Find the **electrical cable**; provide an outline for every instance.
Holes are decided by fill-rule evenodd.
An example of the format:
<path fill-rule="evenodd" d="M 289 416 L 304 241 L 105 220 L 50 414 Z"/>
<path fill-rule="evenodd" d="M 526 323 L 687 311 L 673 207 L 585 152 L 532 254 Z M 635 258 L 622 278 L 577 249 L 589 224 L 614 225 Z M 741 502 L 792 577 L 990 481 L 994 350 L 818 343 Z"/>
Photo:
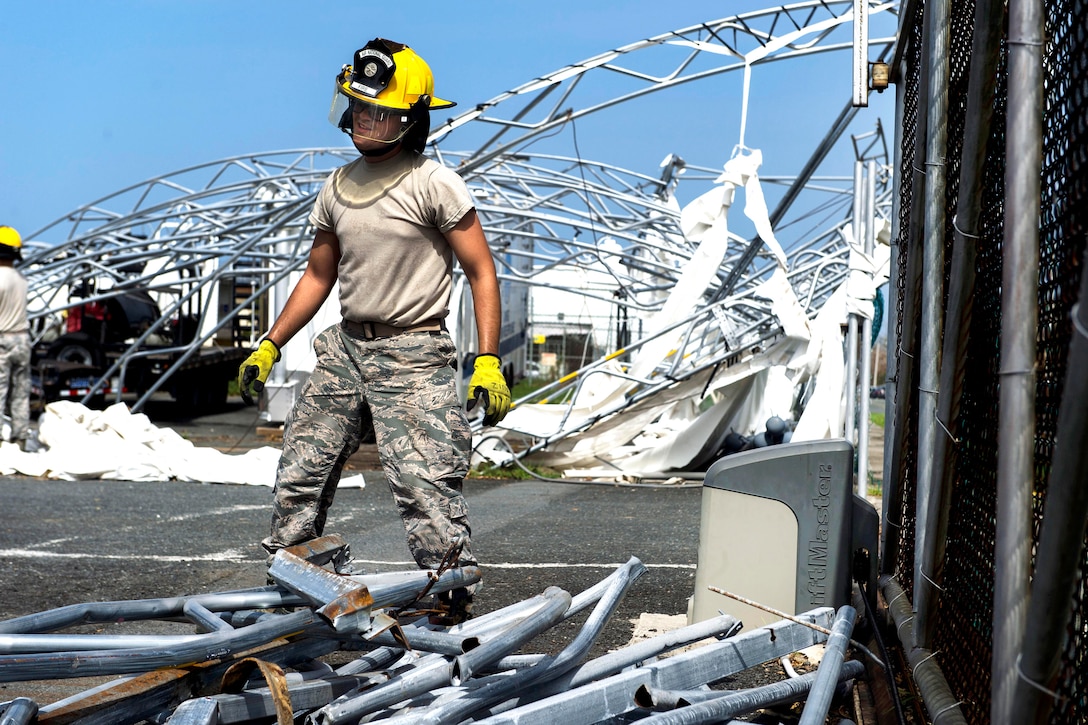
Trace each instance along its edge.
<path fill-rule="evenodd" d="M 882 668 L 892 699 L 896 714 L 896 722 L 900 725 L 906 725 L 907 720 L 904 713 L 888 650 L 886 646 L 869 599 L 865 592 L 866 586 L 860 579 L 854 579 L 861 592 L 860 598 L 863 602 L 867 620 L 872 624 L 873 635 L 882 660 L 889 665 Z"/>

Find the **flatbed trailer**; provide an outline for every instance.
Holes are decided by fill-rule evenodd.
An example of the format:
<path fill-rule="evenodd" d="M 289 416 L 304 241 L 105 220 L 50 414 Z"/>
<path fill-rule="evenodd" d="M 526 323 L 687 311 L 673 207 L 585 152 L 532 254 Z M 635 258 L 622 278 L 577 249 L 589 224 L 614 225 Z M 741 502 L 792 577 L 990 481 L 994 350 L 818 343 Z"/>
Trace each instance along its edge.
<path fill-rule="evenodd" d="M 207 412 L 224 407 L 239 367 L 250 353 L 249 349 L 221 346 L 202 346 L 186 357 L 187 349 L 150 347 L 130 354 L 122 365 L 115 365 L 122 357 L 120 352 L 102 351 L 97 364 L 87 360 L 58 359 L 40 355 L 33 365 L 33 382 L 35 405 L 39 409 L 49 402 L 68 400 L 85 403 L 95 407 L 122 399 L 127 394 L 144 394 L 157 385 L 158 390 L 169 393 L 180 407 L 194 411 Z"/>

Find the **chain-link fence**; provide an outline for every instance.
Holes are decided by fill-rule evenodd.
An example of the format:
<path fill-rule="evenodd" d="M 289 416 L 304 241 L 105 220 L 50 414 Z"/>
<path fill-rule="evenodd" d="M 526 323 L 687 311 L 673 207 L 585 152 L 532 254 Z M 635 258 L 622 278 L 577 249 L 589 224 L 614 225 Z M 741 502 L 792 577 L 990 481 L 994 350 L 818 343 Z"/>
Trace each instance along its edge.
<path fill-rule="evenodd" d="M 1007 8 L 997 2 L 999 40 L 990 58 L 975 43 L 985 24 L 976 18 L 976 3 L 949 3 L 947 113 L 940 119 L 943 129 L 931 128 L 928 62 L 931 52 L 927 2 L 904 3 L 898 85 L 902 121 L 899 128 L 899 195 L 894 308 L 889 323 L 896 365 L 893 436 L 888 447 L 884 566 L 917 605 L 916 532 L 923 517 L 918 510 L 919 466 L 928 464 L 920 415 L 925 386 L 921 378 L 922 301 L 925 235 L 927 204 L 944 203 L 943 335 L 958 335 L 959 345 L 942 342 L 940 367 L 952 366 L 953 374 L 941 377 L 945 417 L 937 416 L 937 431 L 947 452 L 941 481 L 940 522 L 927 522 L 943 551 L 927 575 L 938 593 L 929 645 L 967 722 L 990 723 L 994 681 L 995 575 L 1008 561 L 997 561 L 1000 394 L 1007 370 L 1001 366 L 1002 316 L 1016 313 L 1003 308 L 1003 266 L 1007 260 L 1004 239 L 1009 208 L 1006 190 L 1008 73 L 1010 40 Z M 1088 0 L 1047 0 L 1044 4 L 1042 155 L 1035 373 L 1034 488 L 1031 505 L 1032 569 L 1047 500 L 1052 460 L 1058 442 L 1057 429 L 1088 229 Z M 1052 705 L 1051 723 L 1088 723 L 1088 559 L 1081 548 L 1080 570 L 1057 681 L 1037 684 Z M 926 192 L 941 164 L 946 184 L 942 203 Z M 938 130 L 948 133 L 944 158 L 932 158 L 932 141 Z M 952 307 L 956 284 L 967 286 L 964 305 Z M 971 116 L 971 99 L 982 92 L 981 118 Z M 973 63 L 978 77 L 990 76 L 989 86 L 971 82 Z M 972 218 L 958 218 L 964 207 L 973 209 Z"/>

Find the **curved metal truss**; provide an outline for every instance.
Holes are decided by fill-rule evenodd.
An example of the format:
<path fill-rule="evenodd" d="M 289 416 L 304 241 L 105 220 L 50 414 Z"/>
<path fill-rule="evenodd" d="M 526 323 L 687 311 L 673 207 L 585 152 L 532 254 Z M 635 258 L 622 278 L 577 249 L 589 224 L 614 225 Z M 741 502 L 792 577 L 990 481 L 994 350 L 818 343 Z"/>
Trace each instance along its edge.
<path fill-rule="evenodd" d="M 849 49 L 853 2 L 814 1 L 769 8 L 666 33 L 570 65 L 502 94 L 432 129 L 429 148 L 438 160 L 459 170 L 471 187 L 505 284 L 546 285 L 549 271 L 586 268 L 605 273 L 615 286 L 606 292 L 584 291 L 634 318 L 659 311 L 697 247 L 681 233 L 679 198 L 688 188 L 707 190 L 722 171 L 668 156 L 656 177 L 570 154 L 541 151 L 559 127 L 645 96 L 766 63 Z M 184 169 L 129 187 L 77 209 L 28 236 L 23 271 L 28 275 L 35 342 L 41 346 L 64 332 L 68 310 L 137 290 L 149 291 L 162 311 L 129 340 L 94 387 L 99 391 L 144 357 L 172 353 L 178 369 L 211 345 L 249 347 L 259 335 L 270 291 L 282 290 L 304 265 L 312 236 L 307 219 L 315 195 L 330 171 L 357 156 L 354 149 L 317 148 L 237 156 Z M 853 214 L 854 179 L 819 177 L 820 164 L 847 134 L 856 109 L 847 105 L 796 178 L 763 180 L 786 187 L 770 218 L 789 256 L 790 281 L 811 316 L 846 277 L 848 248 L 843 233 Z M 684 349 L 671 359 L 689 361 L 682 372 L 673 362 L 667 376 L 642 382 L 632 402 L 674 385 L 695 371 L 727 367 L 739 351 L 774 338 L 782 330 L 767 301 L 753 294 L 774 263 L 759 239 L 735 238 L 699 308 L 685 322 Z M 880 131 L 853 136 L 856 159 L 877 158 L 888 168 Z M 169 368 L 130 407 L 139 411 L 155 392 L 171 384 Z M 878 214 L 889 217 L 890 185 L 885 171 L 879 178 Z M 894 19 L 897 3 L 868 2 L 870 15 Z M 581 381 L 572 378 L 548 390 L 553 398 Z M 869 41 L 884 54 L 894 39 L 890 36 Z M 644 343 L 636 338 L 622 341 L 629 351 Z"/>

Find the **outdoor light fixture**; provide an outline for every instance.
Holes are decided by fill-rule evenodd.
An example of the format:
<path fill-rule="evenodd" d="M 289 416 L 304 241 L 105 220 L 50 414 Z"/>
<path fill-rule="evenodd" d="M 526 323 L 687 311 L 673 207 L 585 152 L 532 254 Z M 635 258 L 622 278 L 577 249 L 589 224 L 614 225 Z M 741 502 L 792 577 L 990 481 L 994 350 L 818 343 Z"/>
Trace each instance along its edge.
<path fill-rule="evenodd" d="M 888 86 L 890 82 L 890 68 L 888 64 L 883 62 L 876 62 L 871 64 L 870 79 L 870 88 L 879 92 L 883 92 Z"/>

